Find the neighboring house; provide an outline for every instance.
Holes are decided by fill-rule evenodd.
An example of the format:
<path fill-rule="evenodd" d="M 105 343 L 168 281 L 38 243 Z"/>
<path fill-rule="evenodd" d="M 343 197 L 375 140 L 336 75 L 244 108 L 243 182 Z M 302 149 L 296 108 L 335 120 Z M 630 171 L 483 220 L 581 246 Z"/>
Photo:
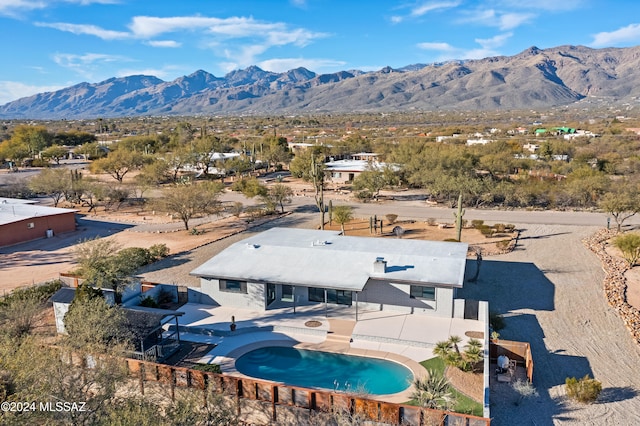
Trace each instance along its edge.
<path fill-rule="evenodd" d="M 76 210 L 51 207 L 39 205 L 29 201 L 7 198 L 0 198 L 0 247 L 7 246 L 29 241 L 53 236 L 58 234 L 76 231 Z"/>
<path fill-rule="evenodd" d="M 190 273 L 201 278 L 200 288 L 191 288 L 190 296 L 199 290 L 199 302 L 261 310 L 327 303 L 352 307 L 357 314 L 358 310 L 390 311 L 452 317 L 456 290 L 463 286 L 468 245 L 463 243 L 401 239 L 343 236 L 337 231 L 327 231 L 285 228 L 274 228 L 232 245 Z"/>
<path fill-rule="evenodd" d="M 327 182 L 340 185 L 343 184 L 352 183 L 354 179 L 366 170 L 374 169 L 377 170 L 382 170 L 388 165 L 385 163 L 362 159 L 346 159 L 342 160 L 335 160 L 325 163 L 325 170 Z M 396 165 L 391 167 L 397 169 Z M 362 157 L 362 154 L 358 154 Z"/>

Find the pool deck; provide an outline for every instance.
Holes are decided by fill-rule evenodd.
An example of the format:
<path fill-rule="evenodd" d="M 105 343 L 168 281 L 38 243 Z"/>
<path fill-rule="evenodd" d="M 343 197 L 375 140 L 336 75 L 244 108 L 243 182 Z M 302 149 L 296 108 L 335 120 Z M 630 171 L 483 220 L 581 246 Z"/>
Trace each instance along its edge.
<path fill-rule="evenodd" d="M 353 309 L 338 306 L 326 308 L 322 305 L 298 307 L 294 313 L 292 307 L 265 311 L 255 311 L 246 309 L 188 303 L 177 310 L 185 313 L 180 319 L 181 339 L 187 341 L 216 344 L 217 346 L 199 361 L 203 363 L 218 363 L 224 373 L 243 376 L 235 368 L 235 359 L 247 352 L 265 346 L 292 346 L 297 348 L 364 356 L 387 359 L 401 363 L 411 369 L 415 377 L 422 377 L 427 371 L 418 363 L 434 357 L 432 350 L 436 343 L 455 335 L 462 337 L 461 347 L 469 338 L 464 334 L 469 331 L 482 332 L 485 325 L 478 321 L 453 318 L 445 318 L 388 311 L 360 312 L 356 321 Z M 410 400 L 411 387 L 403 392 L 391 395 L 376 395 L 375 399 L 398 403 Z M 232 316 L 235 320 L 236 331 L 230 331 Z M 317 323 L 309 324 L 309 320 Z"/>

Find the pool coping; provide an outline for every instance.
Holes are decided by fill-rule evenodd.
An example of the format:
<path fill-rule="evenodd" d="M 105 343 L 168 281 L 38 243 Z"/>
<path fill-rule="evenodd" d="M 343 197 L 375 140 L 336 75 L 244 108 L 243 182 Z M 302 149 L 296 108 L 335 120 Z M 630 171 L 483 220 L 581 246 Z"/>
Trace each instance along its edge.
<path fill-rule="evenodd" d="M 343 354 L 389 360 L 405 366 L 412 372 L 414 380 L 420 378 L 427 376 L 427 370 L 417 362 L 405 356 L 394 353 L 367 349 L 353 348 L 349 345 L 328 345 L 324 342 L 320 343 L 308 343 L 274 339 L 254 342 L 235 348 L 225 355 L 216 356 L 212 361 L 220 365 L 222 373 L 228 374 L 233 376 L 254 379 L 255 377 L 244 375 L 235 368 L 235 361 L 241 356 L 253 350 L 265 347 L 274 346 L 292 347 L 298 349 L 302 349 Z M 406 389 L 398 393 L 381 395 L 366 395 L 370 399 L 393 403 L 405 403 L 409 401 L 413 392 L 412 386 L 410 384 Z M 333 391 L 323 388 L 316 388 L 319 390 L 332 392 Z M 286 384 L 283 382 L 273 382 L 278 383 Z"/>

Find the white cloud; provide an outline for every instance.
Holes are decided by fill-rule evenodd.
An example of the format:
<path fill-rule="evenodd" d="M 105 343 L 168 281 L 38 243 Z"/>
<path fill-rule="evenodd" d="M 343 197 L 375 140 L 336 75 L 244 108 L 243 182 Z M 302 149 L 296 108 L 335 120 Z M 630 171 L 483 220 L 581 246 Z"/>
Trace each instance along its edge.
<path fill-rule="evenodd" d="M 424 42 L 418 44 L 417 47 L 421 49 L 428 50 L 434 50 L 446 52 L 456 51 L 457 49 L 450 45 L 450 44 L 442 42 Z"/>
<path fill-rule="evenodd" d="M 147 42 L 147 44 L 153 47 L 168 48 L 177 48 L 182 46 L 182 43 L 172 40 L 160 40 L 156 41 L 151 41 Z"/>
<path fill-rule="evenodd" d="M 307 1 L 305 0 L 290 0 L 290 2 L 294 7 L 305 8 L 307 7 Z"/>
<path fill-rule="evenodd" d="M 47 27 L 78 35 L 92 35 L 105 40 L 123 39 L 130 38 L 130 34 L 126 32 L 108 30 L 92 25 L 61 23 L 49 23 L 39 22 L 34 25 L 42 27 Z"/>
<path fill-rule="evenodd" d="M 449 1 L 432 1 L 420 2 L 415 4 L 402 6 L 398 9 L 410 9 L 406 15 L 407 16 L 395 15 L 390 17 L 390 21 L 395 24 L 401 23 L 407 19 L 421 17 L 431 12 L 454 8 L 461 4 L 461 0 L 453 0 Z"/>
<path fill-rule="evenodd" d="M 534 2 L 524 2 L 521 0 L 502 0 L 500 4 L 507 7 L 522 9 L 528 9 L 538 11 L 542 10 L 545 11 L 564 11 L 575 10 L 584 7 L 588 0 L 537 0 Z"/>
<path fill-rule="evenodd" d="M 589 45 L 592 47 L 609 47 L 629 43 L 636 43 L 640 42 L 640 24 L 631 24 L 627 26 L 611 32 L 601 32 L 594 35 L 592 43 Z"/>
<path fill-rule="evenodd" d="M 25 11 L 29 11 L 39 9 L 43 9 L 47 7 L 47 2 L 39 0 L 0 0 L 0 15 L 4 15 L 14 17 Z"/>
<path fill-rule="evenodd" d="M 442 52 L 436 59 L 436 61 L 444 61 L 458 59 L 482 59 L 488 57 L 497 56 L 501 54 L 495 49 L 503 45 L 507 39 L 514 35 L 511 33 L 504 33 L 488 39 L 475 39 L 475 42 L 479 44 L 480 48 L 465 49 L 453 46 L 447 43 L 435 42 L 429 42 L 419 43 L 417 47 L 424 50 L 432 50 Z"/>
<path fill-rule="evenodd" d="M 422 3 L 413 7 L 410 13 L 411 17 L 419 17 L 433 11 L 452 8 L 459 6 L 461 2 L 459 1 L 443 1 L 439 2 L 428 2 Z"/>
<path fill-rule="evenodd" d="M 328 72 L 332 72 L 346 65 L 347 62 L 328 59 L 316 59 L 294 58 L 281 58 L 279 59 L 271 59 L 259 62 L 258 66 L 265 70 L 275 72 L 283 72 L 300 67 L 302 67 L 318 73 Z"/>
<path fill-rule="evenodd" d="M 508 33 L 500 34 L 488 39 L 475 39 L 475 42 L 479 44 L 486 49 L 491 49 L 499 47 L 503 45 L 506 41 L 508 39 L 514 34 L 510 32 Z"/>
<path fill-rule="evenodd" d="M 133 68 L 125 68 L 118 71 L 114 74 L 118 77 L 125 77 L 135 75 L 139 75 L 154 76 L 164 80 L 171 79 L 176 75 L 180 73 L 176 66 L 167 66 L 160 68 L 143 68 L 139 69 Z"/>
<path fill-rule="evenodd" d="M 477 9 L 473 11 L 468 11 L 463 14 L 466 15 L 457 22 L 462 23 L 474 23 L 486 26 L 499 28 L 501 30 L 510 30 L 533 20 L 537 15 L 530 13 L 506 13 L 498 12 L 493 9 Z"/>
<path fill-rule="evenodd" d="M 67 86 L 44 86 L 28 85 L 20 82 L 8 81 L 0 81 L 0 105 L 3 105 L 9 102 L 25 97 L 45 92 L 52 92 L 63 88 Z"/>
<path fill-rule="evenodd" d="M 53 55 L 53 59 L 56 64 L 71 70 L 83 77 L 90 80 L 94 79 L 95 75 L 101 73 L 102 69 L 101 64 L 127 61 L 131 61 L 130 59 L 123 56 L 115 55 L 110 55 L 94 53 L 87 53 L 82 55 L 59 53 Z"/>

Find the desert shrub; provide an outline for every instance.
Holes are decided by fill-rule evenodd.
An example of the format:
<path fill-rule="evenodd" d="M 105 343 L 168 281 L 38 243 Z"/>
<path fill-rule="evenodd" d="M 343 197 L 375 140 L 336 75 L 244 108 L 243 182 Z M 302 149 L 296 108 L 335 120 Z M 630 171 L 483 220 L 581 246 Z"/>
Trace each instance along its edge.
<path fill-rule="evenodd" d="M 478 228 L 482 234 L 483 235 L 486 237 L 492 237 L 495 232 L 495 230 L 489 226 L 487 225 L 482 225 Z"/>
<path fill-rule="evenodd" d="M 437 222 L 435 218 L 428 218 L 426 221 L 426 223 L 430 226 L 434 226 L 438 223 Z"/>
<path fill-rule="evenodd" d="M 515 225 L 513 224 L 506 224 L 505 226 L 505 230 L 508 232 L 513 232 L 515 229 Z"/>
<path fill-rule="evenodd" d="M 501 223 L 497 223 L 492 227 L 497 231 L 495 232 L 501 232 L 499 233 L 505 232 L 506 227 L 505 224 Z"/>
<path fill-rule="evenodd" d="M 230 207 L 230 211 L 232 215 L 236 217 L 240 217 L 240 216 L 244 210 L 244 206 L 242 202 L 234 202 Z"/>
<path fill-rule="evenodd" d="M 126 270 L 134 271 L 140 267 L 146 265 L 154 259 L 150 255 L 149 250 L 139 247 L 130 247 L 120 250 L 114 257 L 114 263 L 120 265 L 126 265 Z"/>
<path fill-rule="evenodd" d="M 151 246 L 148 250 L 149 254 L 149 258 L 153 261 L 156 261 L 168 256 L 168 255 L 170 251 L 166 244 L 162 243 L 160 244 L 155 244 Z"/>
<path fill-rule="evenodd" d="M 221 373 L 221 370 L 220 365 L 216 364 L 203 364 L 199 363 L 192 367 L 192 368 L 196 370 L 213 373 Z"/>
<path fill-rule="evenodd" d="M 396 214 L 386 214 L 385 217 L 387 220 L 389 224 L 393 224 L 397 219 L 398 215 Z"/>
<path fill-rule="evenodd" d="M 484 220 L 472 220 L 471 222 L 471 226 L 474 228 L 478 229 L 484 225 Z"/>
<path fill-rule="evenodd" d="M 565 383 L 566 392 L 569 397 L 585 404 L 592 403 L 597 400 L 598 397 L 602 390 L 602 385 L 600 381 L 590 378 L 588 374 L 581 379 L 577 379 L 574 377 L 570 378 L 566 378 Z"/>
<path fill-rule="evenodd" d="M 489 322 L 492 329 L 492 330 L 497 331 L 504 329 L 505 325 L 505 322 L 503 316 L 493 311 L 489 313 Z"/>
<path fill-rule="evenodd" d="M 150 296 L 145 296 L 147 297 L 142 298 L 140 302 L 140 306 L 154 308 L 158 308 L 159 306 L 157 302 Z"/>
<path fill-rule="evenodd" d="M 508 249 L 510 242 L 510 240 L 503 240 L 496 242 L 496 247 L 501 250 L 505 250 Z"/>
<path fill-rule="evenodd" d="M 371 191 L 364 189 L 366 190 L 357 191 L 355 195 L 357 199 L 363 201 L 367 201 L 373 199 L 374 195 Z"/>
<path fill-rule="evenodd" d="M 520 405 L 525 399 L 534 397 L 538 396 L 538 392 L 532 384 L 526 380 L 518 379 L 511 386 L 518 395 L 518 399 L 515 405 Z"/>

